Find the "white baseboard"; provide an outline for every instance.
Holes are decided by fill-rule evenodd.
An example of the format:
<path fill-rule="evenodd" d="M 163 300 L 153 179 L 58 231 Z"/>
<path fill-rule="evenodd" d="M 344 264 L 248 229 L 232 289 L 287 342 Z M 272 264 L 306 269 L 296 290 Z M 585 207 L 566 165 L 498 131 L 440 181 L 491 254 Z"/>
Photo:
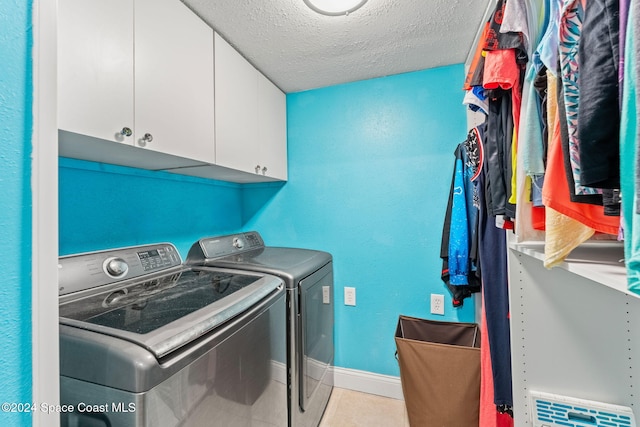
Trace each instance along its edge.
<path fill-rule="evenodd" d="M 400 400 L 404 400 L 401 385 L 400 378 L 398 377 L 339 367 L 334 367 L 334 385 L 337 387 L 357 391 L 383 396 Z"/>

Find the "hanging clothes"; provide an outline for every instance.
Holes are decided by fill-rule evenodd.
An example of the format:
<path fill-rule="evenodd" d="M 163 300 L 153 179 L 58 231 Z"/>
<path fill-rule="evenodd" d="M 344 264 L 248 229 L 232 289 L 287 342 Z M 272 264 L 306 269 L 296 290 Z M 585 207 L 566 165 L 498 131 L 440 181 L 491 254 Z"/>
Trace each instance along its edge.
<path fill-rule="evenodd" d="M 481 291 L 481 302 L 480 331 L 481 343 L 480 347 L 481 369 L 480 403 L 479 408 L 479 426 L 488 427 L 497 427 L 496 416 L 497 412 L 494 401 L 494 394 L 493 373 L 491 363 L 491 358 L 489 346 L 484 297 L 484 293 Z"/>
<path fill-rule="evenodd" d="M 564 166 L 564 154 L 562 149 L 561 124 L 560 118 L 562 114 L 561 108 L 554 108 L 556 112 L 552 127 L 553 133 L 550 138 L 546 172 L 542 195 L 544 205 L 560 213 L 577 221 L 581 224 L 597 231 L 610 234 L 617 234 L 619 222 L 615 217 L 606 217 L 601 207 L 593 204 L 571 202 L 567 177 Z M 558 229 L 563 233 L 570 234 L 571 238 L 565 235 L 550 235 L 548 229 L 546 242 L 564 241 L 563 245 L 567 245 L 568 251 L 574 248 L 582 242 L 583 233 L 579 230 L 565 231 Z"/>
<path fill-rule="evenodd" d="M 567 98 L 564 93 L 565 84 L 557 84 L 557 107 L 559 122 L 560 140 L 562 156 L 570 200 L 577 203 L 588 203 L 601 206 L 603 205 L 602 193 L 590 188 L 590 194 L 586 192 L 578 195 L 575 191 L 576 186 L 574 170 L 571 155 L 571 139 L 570 132 L 575 130 L 575 128 L 570 128 L 570 124 L 567 120 L 568 115 L 573 113 L 567 112 L 566 106 L 565 102 Z"/>
<path fill-rule="evenodd" d="M 525 84 L 523 92 L 523 112 L 524 125 L 520 140 L 524 154 L 520 163 L 524 166 L 526 176 L 537 177 L 544 175 L 547 142 L 546 133 L 546 100 L 547 94 L 546 67 L 541 58 L 541 52 L 547 29 L 550 24 L 551 7 L 550 0 L 542 2 L 543 10 L 536 14 L 531 1 L 526 1 L 528 9 L 532 12 L 528 15 L 529 22 L 527 28 L 536 28 L 536 31 L 531 31 L 530 38 L 536 43 L 534 52 L 530 55 L 531 59 L 529 67 L 525 75 Z M 538 30 L 536 18 L 541 21 Z"/>
<path fill-rule="evenodd" d="M 619 56 L 618 77 L 618 81 L 620 105 L 622 106 L 623 85 L 624 75 L 625 51 L 627 32 L 627 26 L 630 4 L 630 0 L 620 0 L 619 15 Z"/>
<path fill-rule="evenodd" d="M 494 394 L 493 371 L 491 363 L 491 356 L 489 343 L 484 300 L 483 294 L 482 301 L 480 329 L 481 339 L 481 382 L 479 412 L 479 421 L 478 425 L 481 427 L 513 427 L 514 423 L 513 415 L 506 412 L 499 412 L 494 402 Z M 503 411 L 506 408 L 502 407 Z"/>
<path fill-rule="evenodd" d="M 546 66 L 542 65 L 534 78 L 533 85 L 536 91 L 539 104 L 539 119 L 541 128 L 542 152 L 538 154 L 542 158 L 543 170 L 546 164 L 548 141 L 548 116 L 547 112 L 548 108 L 548 75 Z"/>
<path fill-rule="evenodd" d="M 457 146 L 454 155 L 454 169 L 443 229 L 440 255 L 443 263 L 441 277 L 452 294 L 453 307 L 461 306 L 465 298 L 480 290 L 480 268 L 477 251 L 478 227 L 478 192 L 476 184 L 483 160 L 483 146 L 482 141 L 484 130 L 484 124 L 470 130 L 465 141 Z"/>
<path fill-rule="evenodd" d="M 618 76 L 619 54 L 619 21 L 618 16 L 619 0 L 590 0 L 585 8 L 579 47 L 580 67 L 579 81 L 580 93 L 580 102 L 578 106 L 578 130 L 580 169 L 580 181 L 582 185 L 597 188 L 617 189 L 620 185 L 619 134 L 619 126 L 620 122 Z"/>
<path fill-rule="evenodd" d="M 640 95 L 637 90 L 637 83 L 640 72 L 638 61 L 640 57 L 637 50 L 640 45 L 640 14 L 637 8 L 637 2 L 631 2 L 625 44 L 624 81 L 624 87 L 622 100 L 621 143 L 621 187 L 623 195 L 627 194 L 622 202 L 623 218 L 625 262 L 626 263 L 628 289 L 640 295 L 640 216 L 636 212 L 636 205 L 640 199 L 637 193 L 639 187 L 636 180 L 638 147 L 640 140 L 638 121 L 638 111 L 637 107 Z"/>
<path fill-rule="evenodd" d="M 488 105 L 487 97 L 484 90 L 481 86 L 475 86 L 468 90 L 467 90 L 463 99 L 463 105 L 467 105 L 470 110 L 476 112 L 480 112 L 487 115 L 489 110 Z"/>
<path fill-rule="evenodd" d="M 513 404 L 512 391 L 511 353 L 510 339 L 508 282 L 506 235 L 506 231 L 495 226 L 494 218 L 485 210 L 481 208 L 479 216 L 479 256 L 482 269 L 482 286 L 486 306 L 487 332 L 490 350 L 494 389 L 494 402 L 496 406 L 504 408 L 511 408 Z M 486 177 L 485 171 L 477 178 L 480 185 Z M 479 198 L 482 207 L 484 194 L 480 191 Z"/>
<path fill-rule="evenodd" d="M 529 31 L 529 16 L 531 15 L 531 11 L 527 4 L 527 0 L 510 0 L 506 2 L 500 30 L 501 33 L 521 33 L 523 36 L 523 45 L 526 52 L 530 53 L 532 42 L 532 38 Z"/>
<path fill-rule="evenodd" d="M 506 4 L 505 0 L 498 0 L 494 11 L 489 22 L 489 26 L 483 48 L 485 51 L 508 49 L 518 49 L 523 47 L 523 34 L 512 32 L 501 32 L 501 28 L 505 11 Z"/>
<path fill-rule="evenodd" d="M 489 102 L 489 111 L 485 141 L 485 149 L 488 160 L 489 173 L 486 180 L 487 202 L 492 215 L 505 217 L 510 220 L 515 217 L 516 188 L 515 181 L 516 168 L 515 163 L 517 148 L 517 132 L 519 120 L 524 72 L 524 65 L 528 59 L 524 43 L 524 36 L 522 32 L 507 31 L 509 26 L 523 26 L 517 15 L 524 10 L 506 15 L 511 17 L 503 31 L 503 27 L 507 5 L 507 1 L 499 0 L 490 21 L 490 26 L 484 45 L 485 55 L 482 85 L 487 91 Z"/>
<path fill-rule="evenodd" d="M 523 102 L 528 108 L 523 108 L 523 114 L 521 115 L 519 144 L 516 164 L 525 165 L 525 157 L 539 157 L 540 177 L 544 172 L 544 165 L 542 160 L 543 152 L 542 130 L 540 125 L 541 121 L 538 114 L 537 95 L 530 80 L 526 80 L 524 85 Z M 540 240 L 544 239 L 544 234 L 534 229 L 534 210 L 543 210 L 542 206 L 535 209 L 532 197 L 533 191 L 533 186 L 526 167 L 519 167 L 517 171 L 517 195 L 515 233 L 516 241 Z M 533 145 L 537 145 L 538 151 L 533 150 Z"/>
<path fill-rule="evenodd" d="M 483 84 L 483 88 L 487 90 L 496 90 L 500 89 L 508 92 L 511 97 L 511 101 L 514 129 L 516 133 L 520 119 L 520 112 L 522 101 L 522 86 L 524 66 L 526 63 L 527 59 L 522 50 L 516 49 L 501 49 L 486 52 L 485 67 Z"/>
<path fill-rule="evenodd" d="M 540 87 L 540 79 L 535 80 L 539 74 L 534 66 L 530 66 L 525 81 L 523 99 L 525 104 L 521 121 L 521 146 L 520 148 L 523 152 L 523 158 L 522 165 L 526 174 L 530 176 L 543 175 L 545 168 L 545 142 L 543 138 L 543 128 L 544 122 L 540 114 L 546 113 L 546 75 L 545 73 L 544 87 Z M 540 95 L 541 91 L 544 95 L 544 102 L 545 108 L 543 108 L 543 100 Z M 545 72 L 546 68 L 542 65 L 541 70 Z M 537 80 L 538 86 L 534 85 Z"/>
<path fill-rule="evenodd" d="M 521 67 L 517 59 L 517 49 L 501 49 L 486 52 L 483 87 L 490 94 L 489 105 L 489 113 L 487 123 L 487 135 L 485 139 L 485 144 L 488 161 L 485 165 L 488 169 L 487 189 L 491 192 L 489 199 L 490 212 L 494 216 L 502 215 L 513 219 L 516 214 L 514 201 L 512 197 L 515 193 L 512 178 L 514 174 L 514 158 L 516 145 L 513 140 L 518 131 L 515 123 L 519 122 L 521 99 Z"/>
<path fill-rule="evenodd" d="M 494 95 L 489 98 L 489 114 L 487 119 L 486 132 L 484 141 L 485 161 L 483 166 L 486 174 L 485 182 L 486 204 L 489 214 L 493 216 L 507 216 L 511 218 L 515 216 L 515 206 L 509 202 L 510 191 L 512 135 L 514 130 L 513 121 L 511 96 L 507 91 L 499 90 L 493 90 Z"/>
<path fill-rule="evenodd" d="M 549 269 L 563 262 L 568 255 L 577 247 L 595 234 L 595 230 L 589 226 L 557 210 L 545 203 L 546 207 L 545 216 L 545 244 L 543 265 Z M 550 137 L 549 154 L 552 164 L 547 173 L 547 179 L 552 179 L 553 174 L 560 163 L 557 158 L 561 157 L 566 181 L 557 184 L 563 191 L 566 187 L 570 202 L 591 198 L 594 205 L 601 202 L 601 196 L 597 194 L 590 195 L 586 194 L 578 196 L 572 191 L 575 187 L 569 159 L 569 143 L 568 128 L 566 120 L 567 114 L 565 110 L 563 91 L 563 85 L 555 84 L 557 91 L 555 95 L 556 101 L 556 114 L 554 118 L 553 133 Z"/>
<path fill-rule="evenodd" d="M 561 67 L 561 73 L 568 134 L 569 153 L 568 158 L 570 165 L 570 171 L 573 176 L 574 187 L 571 192 L 577 195 L 585 195 L 598 194 L 598 190 L 583 186 L 580 177 L 580 164 L 578 126 L 578 110 L 580 93 L 578 84 L 580 67 L 579 42 L 581 37 L 584 12 L 584 0 L 564 0 L 559 25 L 559 55 Z"/>
<path fill-rule="evenodd" d="M 482 74 L 484 67 L 484 59 L 483 52 L 486 38 L 490 29 L 490 22 L 485 22 L 480 39 L 480 42 L 477 46 L 464 82 L 463 89 L 467 91 L 472 89 L 473 86 L 482 86 Z"/>
<path fill-rule="evenodd" d="M 549 70 L 555 75 L 558 62 L 559 36 L 559 26 L 562 3 L 563 0 L 549 0 L 549 20 L 546 29 L 536 50 L 538 53 L 540 60 L 545 66 Z"/>

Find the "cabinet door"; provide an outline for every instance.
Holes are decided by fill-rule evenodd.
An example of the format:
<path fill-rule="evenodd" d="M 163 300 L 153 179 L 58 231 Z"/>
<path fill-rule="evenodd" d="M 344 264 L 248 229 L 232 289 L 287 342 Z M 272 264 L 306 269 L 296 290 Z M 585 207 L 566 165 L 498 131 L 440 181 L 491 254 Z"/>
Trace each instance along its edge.
<path fill-rule="evenodd" d="M 133 137 L 124 137 L 120 132 L 125 127 L 133 129 L 134 125 L 134 79 L 133 4 L 132 0 L 59 0 L 58 5 L 58 125 L 60 129 L 76 133 L 112 141 L 132 143 Z"/>
<path fill-rule="evenodd" d="M 213 30 L 179 0 L 135 0 L 135 129 L 136 145 L 160 152 L 211 163 L 215 163 L 214 126 L 213 45 Z M 145 134 L 151 135 L 153 141 L 143 141 Z"/>
<path fill-rule="evenodd" d="M 255 173 L 255 168 L 259 164 L 257 110 L 258 71 L 231 46 L 216 33 L 215 38 L 215 95 L 216 117 L 216 164 L 222 166 L 247 172 Z"/>
<path fill-rule="evenodd" d="M 260 144 L 260 163 L 262 167 L 266 169 L 264 175 L 281 180 L 287 180 L 287 139 L 286 116 L 286 95 L 276 86 L 263 75 L 259 73 L 258 80 L 258 117 Z"/>

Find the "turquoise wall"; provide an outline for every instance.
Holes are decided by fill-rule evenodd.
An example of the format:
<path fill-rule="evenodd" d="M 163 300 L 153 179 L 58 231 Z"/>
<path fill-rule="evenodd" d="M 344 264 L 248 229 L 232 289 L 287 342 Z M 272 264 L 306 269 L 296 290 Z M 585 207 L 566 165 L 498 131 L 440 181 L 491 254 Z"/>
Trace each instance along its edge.
<path fill-rule="evenodd" d="M 191 243 L 201 237 L 254 229 L 260 231 L 268 245 L 293 246 L 326 250 L 334 255 L 336 294 L 336 366 L 398 376 L 393 336 L 399 313 L 428 318 L 430 293 L 445 293 L 447 314 L 437 319 L 473 321 L 473 308 L 470 301 L 461 309 L 452 309 L 449 295 L 440 279 L 440 240 L 456 145 L 465 138 L 465 117 L 460 86 L 464 76 L 462 64 L 291 94 L 287 98 L 288 107 L 289 181 L 285 183 L 238 185 L 67 159 L 60 161 L 60 251 L 64 254 L 167 240 L 176 244 L 184 257 Z M 350 307 L 343 305 L 343 288 L 350 285 L 357 288 L 357 306 Z"/>
<path fill-rule="evenodd" d="M 326 250 L 334 255 L 336 298 L 336 366 L 390 375 L 399 375 L 393 338 L 399 313 L 429 318 L 430 293 L 446 294 L 445 320 L 474 321 L 473 303 L 469 300 L 462 309 L 453 310 L 449 294 L 440 279 L 441 263 L 439 254 L 443 222 L 452 173 L 455 146 L 466 137 L 466 118 L 461 87 L 464 76 L 463 65 L 455 65 L 291 94 L 287 96 L 288 121 L 289 182 L 279 191 L 258 186 L 244 189 L 244 229 L 259 229 L 268 245 L 291 245 Z M 343 290 L 345 286 L 356 287 L 356 307 L 344 306 Z M 259 195 L 272 194 L 272 198 L 265 203 Z"/>
<path fill-rule="evenodd" d="M 3 273 L 0 277 L 0 363 L 2 375 L 0 375 L 0 402 L 30 402 L 32 394 L 31 341 L 31 207 L 30 166 L 31 141 L 33 118 L 31 112 L 33 83 L 32 78 L 32 40 L 31 1 L 1 1 L 0 7 L 0 186 L 2 193 L 0 200 L 0 228 L 2 235 L 0 242 L 0 269 Z M 17 426 L 30 424 L 30 414 L 0 412 L 0 426 Z"/>
<path fill-rule="evenodd" d="M 60 255 L 167 241 L 176 245 L 184 259 L 191 244 L 202 237 L 236 232 L 241 229 L 242 207 L 241 186 L 236 184 L 131 168 L 64 158 L 59 159 L 59 217 Z"/>

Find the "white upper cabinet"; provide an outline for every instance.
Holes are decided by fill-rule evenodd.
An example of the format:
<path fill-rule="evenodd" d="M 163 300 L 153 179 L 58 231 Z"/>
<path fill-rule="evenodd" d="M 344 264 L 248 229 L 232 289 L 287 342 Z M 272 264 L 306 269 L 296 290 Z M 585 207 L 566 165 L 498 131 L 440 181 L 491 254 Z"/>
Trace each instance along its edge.
<path fill-rule="evenodd" d="M 243 57 L 179 0 L 58 0 L 58 118 L 60 155 L 87 160 L 238 182 L 287 180 L 286 96 Z"/>
<path fill-rule="evenodd" d="M 216 156 L 217 164 L 223 166 L 247 172 L 255 172 L 259 154 L 255 148 L 258 140 L 257 104 L 258 89 L 257 70 L 230 45 L 216 33 L 215 38 L 215 88 Z"/>
<path fill-rule="evenodd" d="M 175 0 L 59 0 L 59 129 L 74 133 L 61 137 L 61 154 L 66 155 L 66 140 L 73 141 L 69 154 L 88 157 L 94 152 L 98 158 L 88 159 L 126 164 L 125 156 L 135 156 L 129 163 L 143 167 L 159 168 L 215 161 L 214 135 L 213 60 L 213 31 L 184 5 Z M 97 143 L 96 147 L 84 147 L 76 134 L 143 148 L 151 151 L 193 160 L 195 162 L 174 161 L 151 155 L 151 163 L 139 159 L 140 153 L 118 151 Z"/>
<path fill-rule="evenodd" d="M 133 144 L 132 136 L 127 137 L 120 133 L 126 128 L 134 130 L 134 46 L 133 42 L 134 22 L 134 8 L 132 0 L 59 0 L 58 7 L 58 123 L 60 129 L 107 140 Z"/>
<path fill-rule="evenodd" d="M 260 173 L 281 180 L 287 180 L 287 140 L 286 111 L 286 95 L 276 86 L 262 74 L 258 74 L 258 128 L 260 144 L 259 150 L 262 169 Z"/>
<path fill-rule="evenodd" d="M 286 111 L 286 96 L 222 38 L 216 32 L 215 37 L 215 79 L 216 131 L 216 161 L 218 165 L 258 175 L 262 177 L 283 180 L 287 180 Z"/>
<path fill-rule="evenodd" d="M 174 0 L 135 0 L 135 130 L 136 144 L 151 149 L 187 158 L 215 163 L 214 137 L 213 30 L 181 2 Z M 147 143 L 144 138 L 148 133 L 153 140 Z"/>

